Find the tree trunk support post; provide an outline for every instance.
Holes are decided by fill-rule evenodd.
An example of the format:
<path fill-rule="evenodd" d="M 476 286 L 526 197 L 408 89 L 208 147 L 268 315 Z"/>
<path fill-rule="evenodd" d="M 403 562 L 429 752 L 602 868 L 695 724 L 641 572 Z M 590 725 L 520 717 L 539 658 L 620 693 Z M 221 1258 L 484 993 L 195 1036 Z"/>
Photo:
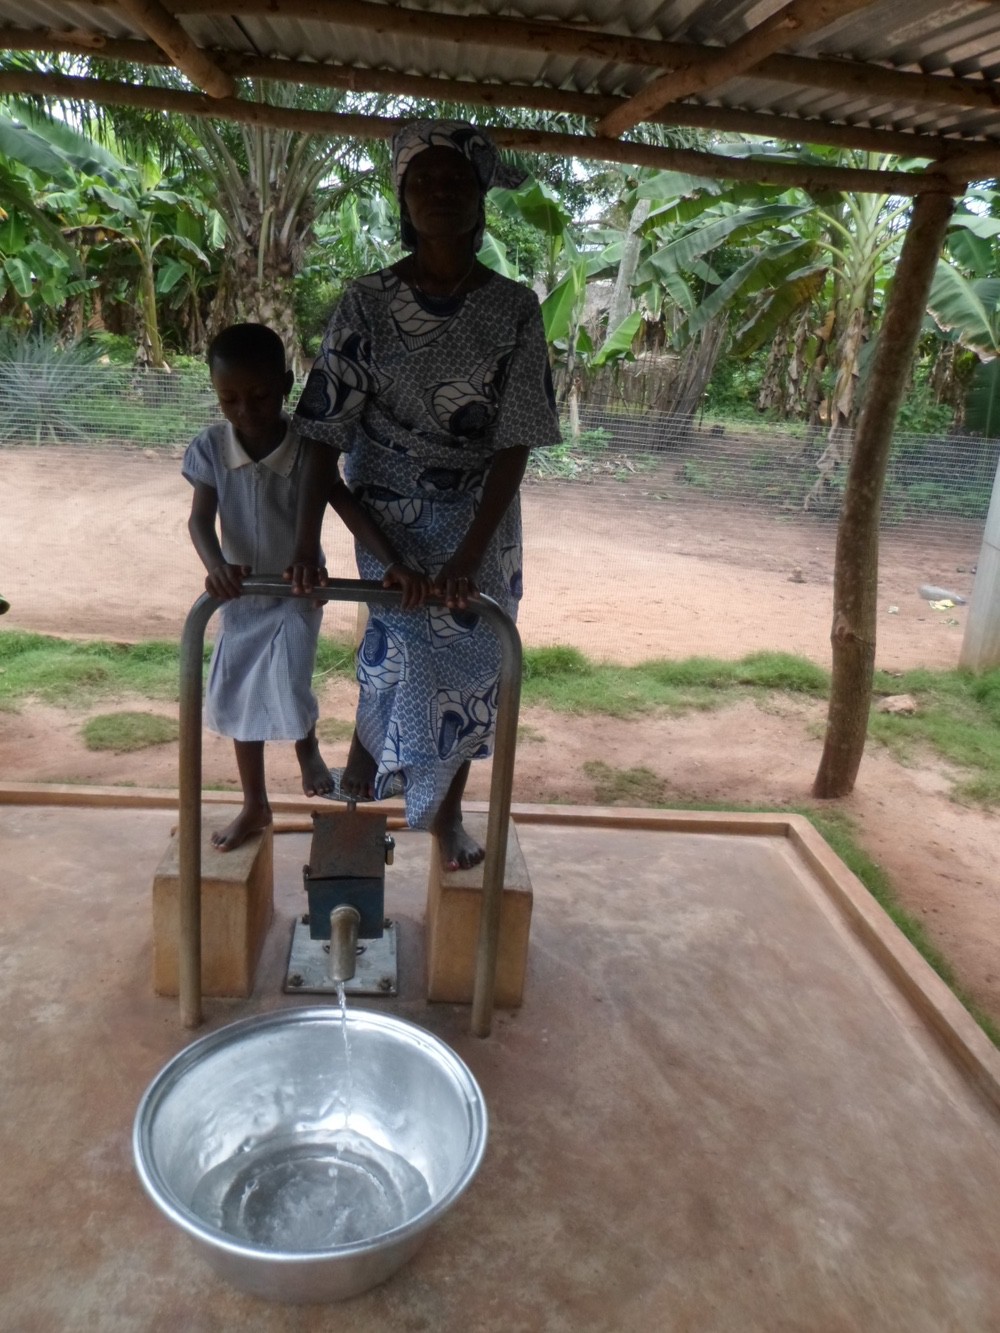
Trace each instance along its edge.
<path fill-rule="evenodd" d="M 870 371 L 868 387 L 856 431 L 838 527 L 834 580 L 831 692 L 824 749 L 812 790 L 816 798 L 838 798 L 852 792 L 864 750 L 872 691 L 876 638 L 879 524 L 885 476 L 899 406 L 906 387 L 935 268 L 955 202 L 950 193 L 925 193 L 916 198 Z"/>

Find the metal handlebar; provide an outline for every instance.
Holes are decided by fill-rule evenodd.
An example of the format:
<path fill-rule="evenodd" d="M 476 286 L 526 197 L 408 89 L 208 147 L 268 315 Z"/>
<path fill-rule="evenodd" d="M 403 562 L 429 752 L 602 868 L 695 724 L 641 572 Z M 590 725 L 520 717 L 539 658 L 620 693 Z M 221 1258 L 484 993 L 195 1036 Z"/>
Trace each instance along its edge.
<path fill-rule="evenodd" d="M 179 988 L 181 1021 L 185 1027 L 196 1028 L 202 1021 L 201 962 L 201 858 L 202 676 L 205 628 L 221 601 L 206 592 L 196 601 L 186 619 L 181 641 L 180 666 L 179 809 L 178 831 L 180 936 L 179 943 Z M 514 622 L 493 599 L 480 594 L 474 609 L 496 632 L 502 650 L 483 877 L 483 896 L 472 1007 L 471 1032 L 481 1038 L 491 1034 L 497 954 L 522 674 L 521 641 Z M 314 589 L 310 595 L 318 600 L 399 604 L 402 592 L 371 581 L 332 579 L 325 586 Z M 290 584 L 277 576 L 247 577 L 242 584 L 245 595 L 293 596 Z"/>

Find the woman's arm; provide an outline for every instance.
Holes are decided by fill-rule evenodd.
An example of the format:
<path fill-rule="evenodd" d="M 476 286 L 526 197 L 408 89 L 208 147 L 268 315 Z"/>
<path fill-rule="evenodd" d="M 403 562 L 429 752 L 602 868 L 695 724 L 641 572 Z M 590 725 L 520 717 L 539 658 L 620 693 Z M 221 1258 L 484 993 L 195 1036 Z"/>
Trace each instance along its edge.
<path fill-rule="evenodd" d="M 387 567 L 397 562 L 399 557 L 383 531 L 356 499 L 342 480 L 338 479 L 330 490 L 329 503 L 355 538 L 381 563 Z"/>
<path fill-rule="evenodd" d="M 398 587 L 402 591 L 401 609 L 413 609 L 422 605 L 431 588 L 430 580 L 420 571 L 413 569 L 402 561 L 383 531 L 341 480 L 337 481 L 330 495 L 330 504 L 352 534 L 384 567 L 383 587 Z"/>
<path fill-rule="evenodd" d="M 328 444 L 303 438 L 300 445 L 304 452 L 297 504 L 295 546 L 291 564 L 283 572 L 284 579 L 291 582 L 293 595 L 307 595 L 317 586 L 324 586 L 327 580 L 326 569 L 320 562 L 321 535 L 323 519 L 328 501 L 333 489 L 340 481 L 338 466 L 339 450 Z"/>
<path fill-rule="evenodd" d="M 450 608 L 464 609 L 467 604 L 467 594 L 476 592 L 478 572 L 487 547 L 519 489 L 526 468 L 529 452 L 528 447 L 510 447 L 502 450 L 495 455 L 485 478 L 482 497 L 476 513 L 461 543 L 434 580 L 434 588 Z"/>

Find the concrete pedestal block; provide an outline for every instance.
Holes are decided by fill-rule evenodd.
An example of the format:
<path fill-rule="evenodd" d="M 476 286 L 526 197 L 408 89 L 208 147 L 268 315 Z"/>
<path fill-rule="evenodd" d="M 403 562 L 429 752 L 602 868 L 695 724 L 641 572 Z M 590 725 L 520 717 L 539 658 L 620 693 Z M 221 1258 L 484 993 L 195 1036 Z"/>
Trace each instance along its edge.
<path fill-rule="evenodd" d="M 220 852 L 211 845 L 211 833 L 231 822 L 231 812 L 202 819 L 201 873 L 202 989 L 205 996 L 246 998 L 252 993 L 256 968 L 273 912 L 273 833 L 270 827 L 230 852 Z M 175 830 L 155 875 L 153 885 L 153 930 L 154 990 L 158 995 L 178 995 L 179 883 L 178 838 Z"/>
<path fill-rule="evenodd" d="M 441 864 L 437 839 L 432 840 L 426 919 L 429 1001 L 472 1003 L 483 890 L 483 864 L 464 871 L 445 871 Z M 518 1007 L 522 1002 L 527 960 L 533 896 L 531 885 L 513 821 L 509 825 L 499 936 L 494 1003 L 501 1008 Z M 465 815 L 465 825 L 472 836 L 485 843 L 486 815 Z"/>

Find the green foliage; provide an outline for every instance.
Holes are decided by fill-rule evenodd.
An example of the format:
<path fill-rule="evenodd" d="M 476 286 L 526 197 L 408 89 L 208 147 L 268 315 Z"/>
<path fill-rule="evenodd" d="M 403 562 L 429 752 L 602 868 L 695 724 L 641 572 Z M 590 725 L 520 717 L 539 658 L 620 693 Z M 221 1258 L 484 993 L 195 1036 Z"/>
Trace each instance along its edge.
<path fill-rule="evenodd" d="M 126 335 L 111 333 L 105 330 L 99 330 L 91 334 L 90 338 L 94 345 L 99 349 L 100 357 L 105 358 L 113 365 L 130 366 L 134 365 L 136 354 L 136 345 L 134 340 Z"/>
<path fill-rule="evenodd" d="M 762 417 L 756 406 L 764 372 L 765 356 L 759 353 L 751 356 L 722 355 L 718 360 L 708 383 L 702 409 L 703 417 L 713 420 L 738 422 L 749 421 L 760 424 Z"/>
<path fill-rule="evenodd" d="M 85 399 L 85 377 L 81 372 L 96 361 L 101 352 L 94 345 L 84 342 L 63 346 L 55 339 L 41 334 L 19 334 L 16 330 L 0 329 L 0 445 L 14 442 L 55 443 L 74 442 L 80 438 Z"/>
<path fill-rule="evenodd" d="M 569 479 L 597 470 L 605 471 L 611 440 L 610 432 L 602 428 L 583 430 L 573 439 L 569 422 L 563 422 L 561 428 L 563 437 L 561 443 L 533 452 L 529 460 L 529 468 L 533 474 L 549 477 Z"/>
<path fill-rule="evenodd" d="M 976 366 L 966 403 L 966 424 L 971 430 L 990 437 L 1000 436 L 1000 357 Z"/>
<path fill-rule="evenodd" d="M 681 479 L 685 484 L 697 489 L 710 489 L 712 485 L 712 470 L 695 460 L 688 459 L 684 461 L 680 470 Z"/>
<path fill-rule="evenodd" d="M 509 261 L 522 280 L 527 282 L 544 273 L 546 261 L 546 245 L 537 228 L 526 221 L 522 216 L 511 210 L 501 210 L 494 201 L 492 197 L 488 197 L 486 205 L 487 230 L 504 248 Z"/>
<path fill-rule="evenodd" d="M 324 635 L 319 638 L 315 666 L 315 676 L 320 677 L 335 676 L 350 679 L 355 679 L 355 665 L 356 651 L 353 643 L 348 640 L 338 640 Z"/>
<path fill-rule="evenodd" d="M 88 750 L 108 750 L 120 753 L 130 752 L 176 741 L 179 734 L 179 725 L 177 719 L 156 714 L 126 711 L 98 715 L 89 719 L 82 729 L 84 744 Z"/>
<path fill-rule="evenodd" d="M 918 367 L 912 385 L 903 397 L 896 423 L 896 432 L 903 434 L 932 435 L 946 435 L 954 426 L 954 412 L 950 406 L 936 401 L 928 380 L 926 367 Z"/>
<path fill-rule="evenodd" d="M 329 276 L 319 277 L 311 268 L 297 275 L 294 286 L 294 308 L 301 346 L 307 357 L 311 359 L 318 355 L 324 333 L 333 310 L 343 290 L 343 282 Z"/>
<path fill-rule="evenodd" d="M 585 655 L 575 648 L 564 646 L 553 646 L 525 650 L 523 661 L 524 679 L 537 681 L 560 679 L 564 677 L 589 676 L 593 674 L 594 668 Z"/>
<path fill-rule="evenodd" d="M 806 659 L 782 652 L 763 651 L 748 655 L 735 664 L 735 682 L 740 685 L 751 685 L 761 688 L 826 697 L 829 690 L 829 673 Z"/>

